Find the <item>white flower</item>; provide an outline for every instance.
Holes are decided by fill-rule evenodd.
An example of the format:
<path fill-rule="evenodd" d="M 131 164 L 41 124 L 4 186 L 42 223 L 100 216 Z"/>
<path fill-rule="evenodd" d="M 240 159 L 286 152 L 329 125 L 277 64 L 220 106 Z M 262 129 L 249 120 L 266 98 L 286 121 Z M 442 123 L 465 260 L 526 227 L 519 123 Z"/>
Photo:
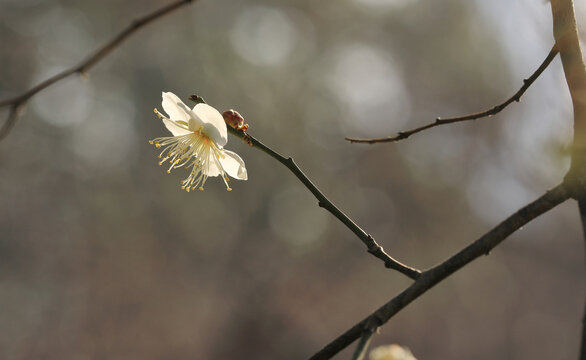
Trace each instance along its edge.
<path fill-rule="evenodd" d="M 393 345 L 381 346 L 376 348 L 371 351 L 369 356 L 370 360 L 417 360 L 413 355 L 409 349 L 396 344 L 391 344 Z"/>
<path fill-rule="evenodd" d="M 222 115 L 214 108 L 204 103 L 199 103 L 191 109 L 186 105 L 174 94 L 170 92 L 162 92 L 162 106 L 169 117 L 162 114 L 155 108 L 155 112 L 162 120 L 167 129 L 174 135 L 170 137 L 160 137 L 149 142 L 159 148 L 164 148 L 159 155 L 161 165 L 167 161 L 169 165 L 168 174 L 172 169 L 185 166 L 186 169 L 191 169 L 188 177 L 182 181 L 182 189 L 189 191 L 197 188 L 202 190 L 208 177 L 222 176 L 229 192 L 230 190 L 228 175 L 239 180 L 247 180 L 247 173 L 244 162 L 236 153 L 223 149 L 223 147 L 227 142 L 227 129 Z"/>

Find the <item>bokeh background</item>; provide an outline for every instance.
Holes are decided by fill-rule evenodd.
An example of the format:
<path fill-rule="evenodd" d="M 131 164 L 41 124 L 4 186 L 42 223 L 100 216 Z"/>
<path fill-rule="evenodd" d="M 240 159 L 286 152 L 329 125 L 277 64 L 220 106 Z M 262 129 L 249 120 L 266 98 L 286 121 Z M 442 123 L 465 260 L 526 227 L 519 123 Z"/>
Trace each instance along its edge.
<path fill-rule="evenodd" d="M 369 233 L 394 257 L 417 268 L 430 268 L 474 240 L 510 214 L 560 182 L 568 167 L 572 128 L 571 105 L 559 59 L 555 60 L 518 103 L 489 119 L 436 128 L 399 143 L 374 146 L 350 145 L 343 136 L 385 136 L 432 121 L 438 116 L 454 116 L 486 109 L 510 97 L 543 60 L 553 44 L 550 3 L 540 0 L 444 0 L 297 0 L 200 0 L 144 28 L 89 72 L 89 78 L 72 77 L 36 95 L 11 133 L 0 145 L 0 358 L 12 359 L 305 359 L 411 283 L 404 276 L 384 268 L 342 224 L 319 207 L 306 189 L 281 164 L 232 137 L 226 147 L 239 153 L 246 162 L 250 180 L 232 183 L 233 191 L 228 193 L 219 179 L 210 179 L 204 192 L 184 193 L 178 184 L 187 174 L 181 169 L 168 175 L 157 163 L 157 152 L 147 140 L 167 134 L 152 110 L 160 105 L 162 91 L 172 91 L 184 98 L 195 92 L 220 110 L 235 108 L 246 117 L 251 133 L 281 153 L 293 157 L 325 194 Z M 569 201 L 524 227 L 491 253 L 437 286 L 382 328 L 372 345 L 399 343 L 409 347 L 418 359 L 577 359 L 585 292 L 584 245 L 575 202 Z M 14 96 L 61 70 L 73 66 L 128 25 L 131 20 L 164 5 L 166 1 L 0 0 L 0 99 Z M 338 357 L 348 359 L 351 349 Z"/>

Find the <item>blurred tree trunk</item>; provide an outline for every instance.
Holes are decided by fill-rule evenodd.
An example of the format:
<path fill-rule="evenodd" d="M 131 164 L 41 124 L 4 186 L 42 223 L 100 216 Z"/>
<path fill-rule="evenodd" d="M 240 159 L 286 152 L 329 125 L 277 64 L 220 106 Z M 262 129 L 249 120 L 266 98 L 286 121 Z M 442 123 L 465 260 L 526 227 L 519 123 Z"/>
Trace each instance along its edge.
<path fill-rule="evenodd" d="M 571 167 L 566 177 L 566 182 L 570 189 L 573 198 L 578 201 L 580 216 L 586 240 L 586 69 L 582 55 L 573 4 L 573 0 L 552 0 L 553 28 L 556 45 L 560 53 L 566 80 L 572 98 L 574 118 L 574 136 Z M 583 321 L 581 359 L 586 360 L 586 301 Z"/>

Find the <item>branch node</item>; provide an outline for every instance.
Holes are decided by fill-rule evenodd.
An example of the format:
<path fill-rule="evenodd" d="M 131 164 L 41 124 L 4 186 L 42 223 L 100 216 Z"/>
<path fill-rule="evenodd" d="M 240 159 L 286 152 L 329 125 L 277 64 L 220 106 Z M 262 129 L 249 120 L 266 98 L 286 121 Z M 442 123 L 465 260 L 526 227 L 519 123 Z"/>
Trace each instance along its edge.
<path fill-rule="evenodd" d="M 375 315 L 376 316 L 371 316 L 367 318 L 363 325 L 363 331 L 367 331 L 371 333 L 378 333 L 378 331 L 380 327 L 383 322 Z"/>
<path fill-rule="evenodd" d="M 403 132 L 399 132 L 397 135 L 392 141 L 400 140 L 401 139 L 405 139 L 409 137 L 410 135 L 410 133 L 402 131 Z M 376 142 L 370 142 L 372 144 Z"/>
<path fill-rule="evenodd" d="M 367 251 L 372 254 L 382 253 L 383 252 L 383 248 L 379 245 L 378 244 L 373 246 L 368 247 Z M 386 262 L 385 265 L 387 265 Z"/>

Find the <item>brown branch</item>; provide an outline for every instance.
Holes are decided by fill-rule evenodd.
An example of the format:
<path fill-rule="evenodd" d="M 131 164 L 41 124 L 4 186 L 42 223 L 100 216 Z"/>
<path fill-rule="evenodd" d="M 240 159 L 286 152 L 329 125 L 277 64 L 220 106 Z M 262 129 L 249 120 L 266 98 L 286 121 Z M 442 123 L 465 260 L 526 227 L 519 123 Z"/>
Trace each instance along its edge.
<path fill-rule="evenodd" d="M 86 73 L 98 62 L 115 50 L 121 43 L 135 32 L 153 21 L 181 7 L 194 1 L 195 0 L 179 0 L 158 9 L 142 17 L 133 20 L 127 28 L 121 32 L 114 38 L 86 59 L 77 65 L 61 72 L 53 76 L 42 82 L 25 92 L 12 98 L 0 101 L 0 108 L 5 107 L 10 107 L 9 115 L 0 129 L 0 140 L 6 137 L 14 125 L 18 118 L 18 109 L 24 106 L 27 101 L 33 96 L 44 89 L 73 74 L 79 74 Z"/>
<path fill-rule="evenodd" d="M 574 121 L 574 136 L 572 148 L 572 157 L 570 169 L 565 179 L 572 197 L 578 201 L 580 217 L 586 241 L 586 67 L 582 55 L 573 4 L 573 0 L 552 0 L 553 30 L 557 46 L 559 50 L 566 80 L 572 98 Z M 586 301 L 585 304 L 580 359 L 586 360 Z"/>
<path fill-rule="evenodd" d="M 401 293 L 341 335 L 310 358 L 310 360 L 320 360 L 329 359 L 348 346 L 357 339 L 372 326 L 373 322 L 378 326 L 383 325 L 401 310 L 427 291 L 454 273 L 482 255 L 486 255 L 506 238 L 514 232 L 535 218 L 567 200 L 570 196 L 564 183 L 546 193 L 531 203 L 522 208 L 474 242 L 442 263 L 422 273 L 418 279 Z"/>
<path fill-rule="evenodd" d="M 230 126 L 227 126 L 230 133 L 242 139 L 250 145 L 259 149 L 272 157 L 288 168 L 318 200 L 318 205 L 328 211 L 332 214 L 352 231 L 366 246 L 369 253 L 383 261 L 386 267 L 393 269 L 403 274 L 412 279 L 416 279 L 421 275 L 421 271 L 403 264 L 393 258 L 385 252 L 383 248 L 379 245 L 371 235 L 367 233 L 345 214 L 324 195 L 312 182 L 295 163 L 293 159 L 284 157 L 244 131 L 237 130 Z"/>
<path fill-rule="evenodd" d="M 426 125 L 406 131 L 402 131 L 397 134 L 398 135 L 379 138 L 369 138 L 365 139 L 346 137 L 345 139 L 353 143 L 363 143 L 372 144 L 390 142 L 396 142 L 407 138 L 412 135 L 431 128 L 442 125 L 459 122 L 478 119 L 486 117 L 490 117 L 499 113 L 509 105 L 514 102 L 519 102 L 524 93 L 548 66 L 558 53 L 557 47 L 554 45 L 545 59 L 536 71 L 528 78 L 523 80 L 523 86 L 512 96 L 507 100 L 501 104 L 497 105 L 490 109 L 480 112 L 457 117 L 445 118 L 438 117 L 435 121 Z"/>

